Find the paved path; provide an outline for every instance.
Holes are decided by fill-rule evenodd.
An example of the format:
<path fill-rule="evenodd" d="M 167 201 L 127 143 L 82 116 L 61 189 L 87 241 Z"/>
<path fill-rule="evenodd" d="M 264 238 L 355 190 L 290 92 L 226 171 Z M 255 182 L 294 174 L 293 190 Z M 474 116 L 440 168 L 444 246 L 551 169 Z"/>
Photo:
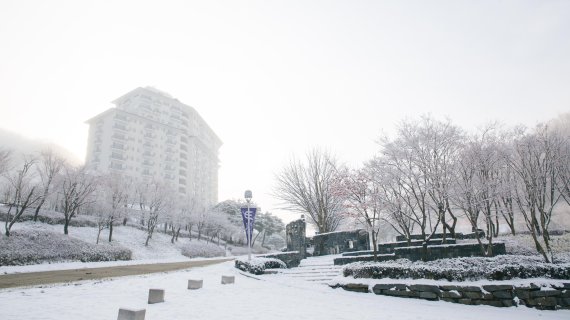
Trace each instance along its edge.
<path fill-rule="evenodd" d="M 291 277 L 296 279 L 309 281 L 321 284 L 326 284 L 335 277 L 342 274 L 342 266 L 338 266 L 334 265 L 334 258 L 339 257 L 338 255 L 329 255 L 327 256 L 311 257 L 301 260 L 299 267 L 288 269 L 274 269 L 278 276 L 285 277 Z"/>
<path fill-rule="evenodd" d="M 232 260 L 227 258 L 226 259 L 206 260 L 183 262 L 169 263 L 147 264 L 108 267 L 75 269 L 39 272 L 21 273 L 4 275 L 0 275 L 0 289 L 7 288 L 30 286 L 36 286 L 55 283 L 63 283 L 86 280 L 92 280 L 104 278 L 116 277 L 145 274 L 178 270 L 210 265 Z"/>

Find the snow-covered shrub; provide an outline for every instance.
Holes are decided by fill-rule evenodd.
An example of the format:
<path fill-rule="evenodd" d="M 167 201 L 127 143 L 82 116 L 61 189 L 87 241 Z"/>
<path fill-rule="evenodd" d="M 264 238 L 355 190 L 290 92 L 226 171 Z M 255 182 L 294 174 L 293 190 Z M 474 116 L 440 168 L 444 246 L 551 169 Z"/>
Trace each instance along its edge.
<path fill-rule="evenodd" d="M 191 241 L 184 245 L 181 249 L 181 253 L 185 256 L 190 258 L 201 257 L 207 258 L 212 257 L 219 257 L 225 255 L 225 250 L 216 245 L 212 243 L 208 243 L 203 241 Z"/>
<path fill-rule="evenodd" d="M 555 279 L 570 279 L 570 261 L 567 260 L 557 264 L 545 263 L 541 256 L 502 255 L 490 258 L 482 257 L 470 257 L 450 259 L 442 259 L 435 261 L 424 262 L 418 261 L 412 262 L 405 259 L 376 263 L 368 262 L 358 262 L 347 265 L 343 270 L 344 276 L 351 276 L 357 278 L 386 278 L 399 279 L 403 278 L 416 279 L 427 279 L 455 281 L 486 279 L 491 280 L 506 280 L 516 278 L 530 278 L 543 277 Z"/>
<path fill-rule="evenodd" d="M 63 213 L 52 211 L 54 210 L 40 210 L 37 220 L 40 222 L 52 225 L 63 225 L 65 221 Z M 79 227 L 96 227 L 97 224 L 94 217 L 86 215 L 79 215 L 70 220 L 70 226 Z M 35 209 L 32 208 L 25 211 L 23 215 L 19 218 L 18 222 L 28 221 L 32 221 L 33 219 Z M 7 208 L 2 208 L 0 211 L 0 219 L 5 221 Z"/>
<path fill-rule="evenodd" d="M 131 251 L 114 243 L 103 243 L 98 245 L 92 244 L 61 234 L 52 233 L 38 230 L 32 230 L 22 231 L 18 230 L 11 233 L 11 237 L 0 236 L 0 266 L 7 265 L 19 265 L 34 264 L 50 262 L 74 261 L 91 262 L 104 261 L 127 260 L 131 260 Z"/>
<path fill-rule="evenodd" d="M 250 261 L 238 259 L 235 260 L 235 267 L 241 270 L 257 275 L 263 274 L 264 270 L 270 268 L 287 268 L 284 262 L 278 259 L 272 258 L 253 257 Z"/>

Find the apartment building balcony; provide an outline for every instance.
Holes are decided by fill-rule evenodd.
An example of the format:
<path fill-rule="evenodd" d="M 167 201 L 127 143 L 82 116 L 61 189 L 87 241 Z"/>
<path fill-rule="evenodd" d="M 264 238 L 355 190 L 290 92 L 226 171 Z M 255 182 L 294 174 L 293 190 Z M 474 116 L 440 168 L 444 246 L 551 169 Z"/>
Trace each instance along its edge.
<path fill-rule="evenodd" d="M 154 166 L 155 163 L 152 161 L 144 160 L 142 163 L 143 166 Z"/>
<path fill-rule="evenodd" d="M 111 159 L 122 161 L 128 160 L 127 159 L 123 154 L 119 154 L 114 152 L 111 155 Z"/>
<path fill-rule="evenodd" d="M 122 141 L 126 141 L 127 139 L 125 135 L 124 134 L 120 134 L 116 133 L 111 136 L 114 139 Z"/>
<path fill-rule="evenodd" d="M 122 124 L 116 123 L 113 125 L 113 129 L 119 131 L 127 132 L 128 130 L 127 126 Z"/>

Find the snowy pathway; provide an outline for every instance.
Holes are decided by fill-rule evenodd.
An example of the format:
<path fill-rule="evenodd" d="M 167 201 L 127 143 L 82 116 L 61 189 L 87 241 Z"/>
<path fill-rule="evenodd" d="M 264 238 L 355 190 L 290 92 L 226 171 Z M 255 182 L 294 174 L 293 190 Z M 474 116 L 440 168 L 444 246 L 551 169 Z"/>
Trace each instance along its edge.
<path fill-rule="evenodd" d="M 335 255 L 333 256 L 312 257 L 302 260 L 299 267 L 285 270 L 278 270 L 277 277 L 289 277 L 295 279 L 304 280 L 322 284 L 325 284 L 342 273 L 342 266 L 335 266 L 333 259 L 339 256 Z"/>
<path fill-rule="evenodd" d="M 485 306 L 468 306 L 449 303 L 380 296 L 372 294 L 349 292 L 282 274 L 260 276 L 260 280 L 243 276 L 233 266 L 233 261 L 211 266 L 158 274 L 126 277 L 95 281 L 85 281 L 68 285 L 52 285 L 39 288 L 17 288 L 0 290 L 0 319 L 5 320 L 27 319 L 90 320 L 116 319 L 120 307 L 147 309 L 146 320 L 200 319 L 230 319 L 234 320 L 277 319 L 297 320 L 366 319 L 398 320 L 415 319 L 454 319 L 469 320 L 492 319 L 570 319 L 570 311 L 541 311 L 524 307 L 500 308 Z M 165 288 L 165 303 L 147 305 L 148 288 Z M 187 279 L 204 279 L 204 287 L 199 290 L 187 290 Z M 220 285 L 221 275 L 236 275 L 236 283 L 232 285 Z"/>

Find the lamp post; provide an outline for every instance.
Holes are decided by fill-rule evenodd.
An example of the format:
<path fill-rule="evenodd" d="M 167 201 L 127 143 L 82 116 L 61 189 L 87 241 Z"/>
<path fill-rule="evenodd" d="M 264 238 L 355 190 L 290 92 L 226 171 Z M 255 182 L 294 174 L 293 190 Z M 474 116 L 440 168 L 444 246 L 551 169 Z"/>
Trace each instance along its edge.
<path fill-rule="evenodd" d="M 248 262 L 252 261 L 251 260 L 251 249 L 252 227 L 251 225 L 252 221 L 252 216 L 250 210 L 250 204 L 252 197 L 252 191 L 250 190 L 246 190 L 244 196 L 246 200 L 247 204 L 247 225 L 246 236 L 248 244 Z"/>

